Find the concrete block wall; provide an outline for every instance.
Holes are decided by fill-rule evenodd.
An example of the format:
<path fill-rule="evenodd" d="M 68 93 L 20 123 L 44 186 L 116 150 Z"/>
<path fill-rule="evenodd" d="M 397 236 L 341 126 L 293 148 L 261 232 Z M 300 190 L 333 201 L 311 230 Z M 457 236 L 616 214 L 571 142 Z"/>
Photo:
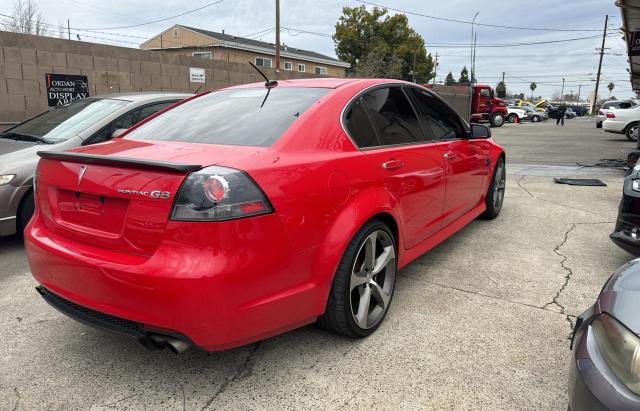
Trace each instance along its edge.
<path fill-rule="evenodd" d="M 20 121 L 47 109 L 45 73 L 75 74 L 87 76 L 90 96 L 110 93 L 140 91 L 174 91 L 187 92 L 211 90 L 234 85 L 262 81 L 261 77 L 248 64 L 211 60 L 156 51 L 149 51 L 53 38 L 19 34 L 0 31 L 0 123 Z M 204 68 L 206 83 L 189 83 L 189 67 Z M 280 79 L 320 77 L 315 74 L 280 70 Z M 275 78 L 274 69 L 264 69 L 270 78 Z"/>

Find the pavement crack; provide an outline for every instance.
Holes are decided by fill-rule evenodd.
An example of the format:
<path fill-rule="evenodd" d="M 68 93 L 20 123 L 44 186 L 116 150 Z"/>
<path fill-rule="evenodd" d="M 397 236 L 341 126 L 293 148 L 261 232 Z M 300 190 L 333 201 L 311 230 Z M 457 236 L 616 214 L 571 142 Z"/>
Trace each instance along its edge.
<path fill-rule="evenodd" d="M 553 252 L 562 258 L 560 265 L 565 271 L 564 281 L 550 302 L 546 303 L 542 308 L 545 309 L 550 306 L 554 305 L 560 308 L 560 311 L 562 314 L 566 314 L 566 309 L 564 305 L 558 301 L 562 293 L 568 285 L 573 275 L 573 270 L 565 264 L 568 259 L 568 257 L 561 253 L 560 250 L 567 242 L 570 234 L 576 227 L 576 223 L 572 223 L 569 229 L 565 231 L 564 236 L 562 242 L 554 247 Z"/>
<path fill-rule="evenodd" d="M 527 193 L 530 197 L 534 198 L 538 198 L 528 190 L 522 183 L 522 182 L 526 176 L 527 175 L 523 175 L 518 179 L 517 183 L 520 188 Z"/>
<path fill-rule="evenodd" d="M 13 407 L 13 411 L 17 410 L 18 408 L 19 402 L 20 404 L 21 397 L 17 387 L 14 387 L 14 391 L 16 398 L 17 396 L 16 401 Z"/>
<path fill-rule="evenodd" d="M 227 390 L 228 386 L 237 380 L 241 377 L 245 378 L 252 374 L 251 373 L 252 360 L 256 353 L 260 347 L 260 340 L 252 348 L 249 352 L 242 364 L 239 368 L 237 372 L 230 378 L 226 379 L 220 386 L 213 395 L 201 409 L 202 411 L 206 409 L 222 394 Z"/>

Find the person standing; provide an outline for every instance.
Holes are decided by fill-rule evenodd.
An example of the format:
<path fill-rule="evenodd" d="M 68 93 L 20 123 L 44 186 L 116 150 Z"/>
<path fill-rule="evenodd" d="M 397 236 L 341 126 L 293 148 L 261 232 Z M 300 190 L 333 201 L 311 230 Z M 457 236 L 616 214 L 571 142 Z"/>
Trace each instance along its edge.
<path fill-rule="evenodd" d="M 558 116 L 556 124 L 557 125 L 562 124 L 560 125 L 564 126 L 564 122 L 567 109 L 566 105 L 563 103 L 558 107 L 557 114 Z"/>

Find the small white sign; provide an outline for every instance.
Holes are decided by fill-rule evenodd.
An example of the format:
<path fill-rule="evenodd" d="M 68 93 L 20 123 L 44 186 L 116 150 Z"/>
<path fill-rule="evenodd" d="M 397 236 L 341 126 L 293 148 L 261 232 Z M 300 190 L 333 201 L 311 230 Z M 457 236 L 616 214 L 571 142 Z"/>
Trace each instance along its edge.
<path fill-rule="evenodd" d="M 189 69 L 190 73 L 190 82 L 197 83 L 205 83 L 205 69 L 201 68 L 194 68 L 190 67 Z"/>

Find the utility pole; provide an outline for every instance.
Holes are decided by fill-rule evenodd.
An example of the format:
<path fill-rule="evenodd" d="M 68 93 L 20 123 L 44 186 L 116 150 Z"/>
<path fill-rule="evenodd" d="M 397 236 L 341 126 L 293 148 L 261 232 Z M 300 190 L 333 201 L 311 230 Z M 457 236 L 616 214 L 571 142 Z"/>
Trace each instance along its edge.
<path fill-rule="evenodd" d="M 280 0 L 275 0 L 276 10 L 275 34 L 276 49 L 275 50 L 275 70 L 276 80 L 279 76 L 280 64 Z"/>
<path fill-rule="evenodd" d="M 438 57 L 439 57 L 437 52 L 436 51 L 435 58 L 434 70 L 433 85 L 437 84 L 436 83 L 436 80 L 438 64 Z"/>
<path fill-rule="evenodd" d="M 579 85 L 578 93 L 577 98 L 578 105 L 580 103 L 581 87 L 581 85 Z"/>
<path fill-rule="evenodd" d="M 502 73 L 502 81 L 503 85 L 505 81 L 505 74 L 507 73 L 503 72 Z"/>
<path fill-rule="evenodd" d="M 565 78 L 563 78 L 562 81 L 562 86 L 560 98 L 561 102 L 564 102 L 564 92 L 565 82 Z"/>
<path fill-rule="evenodd" d="M 70 22 L 68 18 L 67 22 L 68 34 L 68 40 L 71 40 L 70 27 Z"/>
<path fill-rule="evenodd" d="M 605 44 L 607 32 L 608 19 L 608 15 L 606 15 L 605 20 L 603 36 L 602 41 L 602 45 L 600 51 L 599 63 L 596 82 L 594 98 L 592 104 L 591 110 L 592 114 L 595 114 L 595 109 L 597 101 L 599 85 L 600 81 L 603 56 L 605 48 Z"/>

